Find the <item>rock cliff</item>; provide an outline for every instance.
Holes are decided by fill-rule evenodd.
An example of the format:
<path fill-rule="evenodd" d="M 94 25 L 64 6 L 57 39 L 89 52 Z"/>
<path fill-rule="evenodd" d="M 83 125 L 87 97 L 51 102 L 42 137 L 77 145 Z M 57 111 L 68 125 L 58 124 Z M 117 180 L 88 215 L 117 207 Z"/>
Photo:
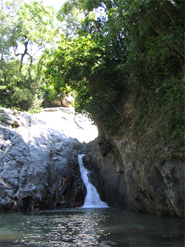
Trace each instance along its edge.
<path fill-rule="evenodd" d="M 61 197 L 59 191 L 62 181 L 62 175 L 68 176 L 68 192 L 66 195 L 66 202 L 65 207 L 73 207 L 77 200 L 82 204 L 84 200 L 86 189 L 82 181 L 78 163 L 78 154 L 85 153 L 85 141 L 89 141 L 91 137 L 85 128 L 87 123 L 93 135 L 94 127 L 83 115 L 75 115 L 72 109 L 63 108 L 53 109 L 48 109 L 38 114 L 29 114 L 1 108 L 0 115 L 0 211 L 21 210 L 29 210 L 30 206 L 34 203 L 37 208 L 44 209 L 60 207 Z"/>
<path fill-rule="evenodd" d="M 124 101 L 122 108 L 122 116 L 123 116 L 121 128 L 119 134 L 115 135 L 106 133 L 99 125 L 99 135 L 97 139 L 89 144 L 84 159 L 85 166 L 91 171 L 90 176 L 91 182 L 96 186 L 101 198 L 107 202 L 109 206 L 115 207 L 119 207 L 137 210 L 137 211 L 153 213 L 159 215 L 169 215 L 173 216 L 184 217 L 184 211 L 185 207 L 184 203 L 185 195 L 185 156 L 183 151 L 184 147 L 181 148 L 181 151 L 175 150 L 165 138 L 162 130 L 160 126 L 162 119 L 158 116 L 149 120 L 144 129 L 137 120 L 137 111 L 134 104 L 134 94 L 130 93 Z"/>
<path fill-rule="evenodd" d="M 110 138 L 102 132 L 100 132 L 99 138 L 89 144 L 84 160 L 85 166 L 91 171 L 90 176 L 91 181 L 100 193 L 101 198 L 107 202 L 109 206 L 116 207 L 120 207 L 132 209 L 143 212 L 154 213 L 158 215 L 169 215 L 173 216 L 184 217 L 184 178 L 185 173 L 184 154 L 164 145 L 163 141 L 157 136 L 155 131 L 142 136 L 137 140 L 133 140 L 131 135 L 124 136 L 117 138 Z"/>
<path fill-rule="evenodd" d="M 56 109 L 45 109 L 45 112 L 34 115 L 1 108 L 0 115 L 0 206 L 1 211 L 10 210 L 28 210 L 32 202 L 41 209 L 55 208 L 60 206 L 61 197 L 59 191 L 62 175 L 67 175 L 69 182 L 69 189 L 66 196 L 67 202 L 65 207 L 73 207 L 77 200 L 83 205 L 86 189 L 81 178 L 77 157 L 80 153 L 86 153 L 83 159 L 86 167 L 91 171 L 89 177 L 92 183 L 97 189 L 102 200 L 112 207 L 118 207 L 132 209 L 143 212 L 154 213 L 160 215 L 169 215 L 173 216 L 184 217 L 184 178 L 185 172 L 184 153 L 176 150 L 165 144 L 162 135 L 159 134 L 159 130 L 155 128 L 155 123 L 146 133 L 134 135 L 132 130 L 132 126 L 119 136 L 110 136 L 100 129 L 98 138 L 97 131 L 90 122 L 87 127 L 82 116 L 73 114 L 72 109 L 62 108 Z M 127 109 L 128 116 L 130 110 Z"/>

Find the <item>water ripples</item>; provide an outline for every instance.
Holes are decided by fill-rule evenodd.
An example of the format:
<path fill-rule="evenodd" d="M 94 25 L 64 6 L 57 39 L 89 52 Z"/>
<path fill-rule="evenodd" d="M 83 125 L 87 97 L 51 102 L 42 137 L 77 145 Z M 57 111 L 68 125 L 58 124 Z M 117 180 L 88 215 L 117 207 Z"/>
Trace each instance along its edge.
<path fill-rule="evenodd" d="M 166 217 L 159 217 L 147 214 L 140 214 L 136 212 L 132 212 L 127 210 L 97 209 L 82 209 L 68 209 L 64 210 L 39 212 L 24 214 L 20 213 L 4 214 L 1 215 L 0 233 L 1 247 L 27 247 L 25 246 L 37 247 L 98 247 L 102 241 L 114 241 L 119 246 L 130 246 L 134 247 L 139 246 L 171 246 L 179 247 L 183 246 L 184 240 L 184 223 L 181 219 Z"/>
<path fill-rule="evenodd" d="M 84 212 L 79 210 L 76 212 L 69 211 L 69 213 L 63 212 L 60 214 L 47 213 L 43 214 L 35 214 L 30 217 L 30 215 L 22 215 L 22 222 L 18 222 L 16 218 L 12 225 L 12 232 L 15 238 L 16 247 L 17 246 L 35 246 L 42 246 L 47 247 L 56 246 L 54 247 L 63 246 L 69 247 L 76 246 L 96 246 L 99 244 L 98 239 L 103 235 L 103 231 L 99 228 L 98 223 L 103 219 L 100 215 L 98 211 L 91 210 Z"/>

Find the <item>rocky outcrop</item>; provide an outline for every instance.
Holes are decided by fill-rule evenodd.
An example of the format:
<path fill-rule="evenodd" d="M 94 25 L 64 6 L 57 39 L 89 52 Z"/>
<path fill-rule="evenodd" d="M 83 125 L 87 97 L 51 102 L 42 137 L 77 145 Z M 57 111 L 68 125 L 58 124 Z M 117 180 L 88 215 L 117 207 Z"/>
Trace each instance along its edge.
<path fill-rule="evenodd" d="M 185 170 L 184 157 L 182 152 L 178 152 L 170 147 L 164 145 L 163 140 L 156 136 L 156 132 L 150 132 L 136 140 L 126 137 L 111 139 L 102 132 L 97 140 L 89 144 L 86 155 L 84 157 L 85 166 L 91 171 L 90 179 L 99 192 L 102 199 L 107 201 L 108 205 L 114 207 L 120 207 L 132 209 L 143 212 L 154 213 L 160 215 L 169 215 L 173 216 L 184 217 L 184 181 Z"/>
<path fill-rule="evenodd" d="M 97 134 L 91 123 L 87 127 L 82 116 L 75 115 L 72 108 L 58 108 L 52 109 L 48 108 L 43 112 L 35 115 L 4 109 L 0 109 L 0 207 L 1 211 L 10 210 L 28 210 L 33 203 L 41 209 L 44 209 L 60 207 L 61 196 L 59 192 L 61 185 L 62 175 L 66 175 L 69 181 L 65 207 L 73 207 L 77 200 L 82 204 L 86 193 L 86 189 L 82 181 L 77 158 L 78 154 L 86 153 L 83 159 L 86 167 L 92 172 L 89 175 L 91 182 L 97 189 L 102 200 L 107 202 L 108 206 L 132 209 L 139 211 L 153 213 L 160 215 L 167 215 L 184 217 L 184 178 L 185 172 L 184 153 L 176 150 L 165 144 L 162 135 L 152 127 L 146 134 L 134 136 L 131 129 L 121 136 L 117 137 L 110 137 L 101 130 L 97 139 L 92 141 Z M 126 110 L 129 118 L 130 111 Z M 89 144 L 85 143 L 91 141 Z"/>
<path fill-rule="evenodd" d="M 67 107 L 71 107 L 72 105 L 73 100 L 74 102 L 74 98 L 71 96 L 67 96 L 63 98 L 61 102 L 62 102 L 62 106 Z"/>
<path fill-rule="evenodd" d="M 83 137 L 80 133 L 84 126 L 81 124 L 83 119 L 76 116 L 70 111 L 61 108 L 59 112 L 51 112 L 47 113 L 47 119 L 45 113 L 41 113 L 36 115 L 5 109 L 0 110 L 0 211 L 21 210 L 29 210 L 30 205 L 35 204 L 35 206 L 41 209 L 46 209 L 60 207 L 60 203 L 62 199 L 59 191 L 62 181 L 62 175 L 66 175 L 68 179 L 68 191 L 66 195 L 66 203 L 63 207 L 73 207 L 78 200 L 82 205 L 86 192 L 81 176 L 78 163 L 78 154 L 84 153 L 85 143 L 82 141 Z M 73 127 L 76 126 L 77 138 L 73 138 Z M 57 121 L 58 127 L 54 126 Z M 47 124 L 52 120 L 51 125 Z M 70 128 L 69 131 L 66 127 Z"/>

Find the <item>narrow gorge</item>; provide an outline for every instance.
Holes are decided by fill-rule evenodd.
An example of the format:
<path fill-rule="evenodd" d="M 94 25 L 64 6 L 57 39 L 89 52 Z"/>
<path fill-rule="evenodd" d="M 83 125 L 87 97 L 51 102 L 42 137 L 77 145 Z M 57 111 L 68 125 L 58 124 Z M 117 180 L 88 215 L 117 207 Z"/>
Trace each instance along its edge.
<path fill-rule="evenodd" d="M 102 201 L 106 202 L 111 207 L 133 209 L 138 211 L 152 213 L 159 215 L 177 216 L 183 218 L 184 214 L 184 172 L 185 168 L 183 160 L 184 158 L 183 153 L 175 150 L 169 146 L 164 145 L 163 140 L 158 137 L 156 133 L 155 128 L 139 138 L 133 135 L 131 129 L 121 137 L 111 137 L 105 134 L 103 130 L 99 129 L 99 134 L 97 129 L 87 117 L 80 114 L 75 114 L 73 108 L 60 107 L 47 109 L 37 114 L 32 114 L 1 108 L 0 117 L 0 204 L 1 212 L 10 211 L 26 211 L 30 210 L 30 205 L 35 204 L 38 209 L 55 209 L 61 207 L 61 197 L 59 191 L 61 185 L 62 175 L 67 175 L 69 183 L 69 188 L 66 198 L 67 202 L 64 207 L 73 207 L 78 200 L 82 206 L 86 195 L 86 188 L 81 177 L 78 161 L 78 155 L 84 153 L 83 161 L 86 168 L 90 171 L 89 178 L 92 184 L 96 187 Z"/>

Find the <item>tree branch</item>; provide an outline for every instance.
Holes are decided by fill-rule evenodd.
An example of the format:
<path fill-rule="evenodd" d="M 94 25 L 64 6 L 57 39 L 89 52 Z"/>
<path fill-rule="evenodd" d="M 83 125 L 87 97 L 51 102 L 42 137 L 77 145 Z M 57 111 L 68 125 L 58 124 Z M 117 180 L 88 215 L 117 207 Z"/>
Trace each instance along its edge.
<path fill-rule="evenodd" d="M 177 30 L 177 27 L 174 20 L 168 11 L 163 7 L 163 8 L 166 13 L 170 18 L 174 24 L 174 25 Z M 180 37 L 181 42 L 184 44 L 185 44 L 185 43 Z"/>
<path fill-rule="evenodd" d="M 123 118 L 123 115 L 122 114 L 112 102 L 108 96 L 104 93 L 100 87 L 95 81 L 89 70 L 86 66 L 84 66 L 85 68 L 88 72 L 90 76 L 92 81 L 96 87 L 97 87 L 100 92 L 108 101 L 113 107 L 119 115 Z"/>
<path fill-rule="evenodd" d="M 181 53 L 182 52 L 178 50 L 180 49 L 178 49 L 173 45 L 172 45 L 168 42 L 167 42 L 170 47 L 171 47 L 179 53 L 180 53 L 182 57 L 185 58 L 185 55 L 182 53 Z M 162 36 L 160 32 L 151 24 L 152 28 L 161 36 Z"/>

